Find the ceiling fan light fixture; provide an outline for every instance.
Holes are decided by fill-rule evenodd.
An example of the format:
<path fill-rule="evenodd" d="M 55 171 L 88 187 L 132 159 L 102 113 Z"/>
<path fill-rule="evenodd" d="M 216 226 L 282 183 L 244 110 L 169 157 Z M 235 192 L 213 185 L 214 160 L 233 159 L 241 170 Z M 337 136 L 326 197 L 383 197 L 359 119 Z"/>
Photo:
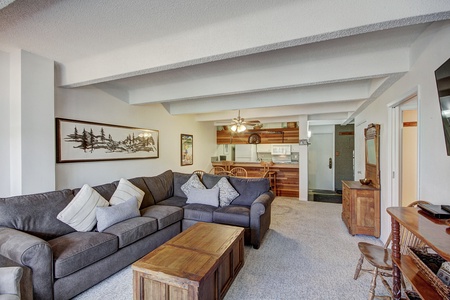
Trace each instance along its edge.
<path fill-rule="evenodd" d="M 245 125 L 241 124 L 235 124 L 233 125 L 232 125 L 230 129 L 231 129 L 231 131 L 240 133 L 241 132 L 245 131 L 247 129 Z"/>

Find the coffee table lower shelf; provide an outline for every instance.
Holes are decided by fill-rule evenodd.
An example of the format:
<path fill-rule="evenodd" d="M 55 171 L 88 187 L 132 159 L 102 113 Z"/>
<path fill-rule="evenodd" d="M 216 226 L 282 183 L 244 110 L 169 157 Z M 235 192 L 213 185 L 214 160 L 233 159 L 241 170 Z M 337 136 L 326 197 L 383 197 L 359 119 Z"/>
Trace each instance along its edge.
<path fill-rule="evenodd" d="M 202 299 L 206 300 L 217 299 L 222 299 L 225 295 L 244 263 L 244 229 L 237 227 L 208 223 L 197 223 L 171 240 L 154 250 L 132 265 L 134 281 L 134 299 L 193 300 Z"/>

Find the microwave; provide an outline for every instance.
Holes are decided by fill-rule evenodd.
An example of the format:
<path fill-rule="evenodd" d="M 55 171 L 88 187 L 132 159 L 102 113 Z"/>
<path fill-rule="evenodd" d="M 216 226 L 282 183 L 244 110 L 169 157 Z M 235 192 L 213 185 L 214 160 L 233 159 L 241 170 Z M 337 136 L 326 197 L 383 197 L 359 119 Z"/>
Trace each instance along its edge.
<path fill-rule="evenodd" d="M 291 153 L 291 145 L 272 145 L 271 152 L 272 155 L 290 155 Z"/>

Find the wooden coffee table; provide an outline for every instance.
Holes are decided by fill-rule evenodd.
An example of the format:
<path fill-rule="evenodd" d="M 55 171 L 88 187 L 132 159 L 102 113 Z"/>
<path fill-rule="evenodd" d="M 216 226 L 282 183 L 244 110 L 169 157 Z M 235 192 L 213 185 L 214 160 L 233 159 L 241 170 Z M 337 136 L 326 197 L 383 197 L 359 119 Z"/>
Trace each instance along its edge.
<path fill-rule="evenodd" d="M 203 299 L 207 300 L 216 299 L 223 299 L 228 289 L 244 263 L 244 228 L 211 223 L 200 222 L 195 224 L 142 258 L 132 265 L 134 286 L 134 299 Z"/>

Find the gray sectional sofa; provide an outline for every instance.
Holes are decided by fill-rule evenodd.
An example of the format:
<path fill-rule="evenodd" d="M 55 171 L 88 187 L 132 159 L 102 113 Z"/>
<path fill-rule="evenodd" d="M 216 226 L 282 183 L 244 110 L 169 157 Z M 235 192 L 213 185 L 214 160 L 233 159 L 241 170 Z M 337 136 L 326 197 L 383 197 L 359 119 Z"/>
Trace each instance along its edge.
<path fill-rule="evenodd" d="M 31 283 L 22 284 L 22 298 L 47 299 L 69 299 L 91 287 L 142 257 L 196 222 L 212 222 L 245 227 L 245 242 L 259 248 L 261 241 L 269 227 L 271 219 L 271 204 L 274 198 L 267 178 L 251 179 L 232 177 L 225 177 L 239 194 L 229 205 L 222 207 L 190 202 L 181 187 L 189 180 L 192 174 L 179 173 L 169 170 L 157 176 L 128 179 L 132 184 L 145 192 L 138 216 L 127 219 L 113 225 L 100 232 L 95 229 L 87 232 L 80 232 L 58 219 L 58 215 L 73 199 L 80 189 L 69 189 L 37 194 L 0 198 L 0 265 L 4 260 L 10 265 L 23 266 L 25 274 L 31 274 Z M 117 188 L 118 181 L 93 187 L 104 199 L 109 200 Z M 211 190 L 223 176 L 205 174 L 202 179 L 204 186 Z"/>

